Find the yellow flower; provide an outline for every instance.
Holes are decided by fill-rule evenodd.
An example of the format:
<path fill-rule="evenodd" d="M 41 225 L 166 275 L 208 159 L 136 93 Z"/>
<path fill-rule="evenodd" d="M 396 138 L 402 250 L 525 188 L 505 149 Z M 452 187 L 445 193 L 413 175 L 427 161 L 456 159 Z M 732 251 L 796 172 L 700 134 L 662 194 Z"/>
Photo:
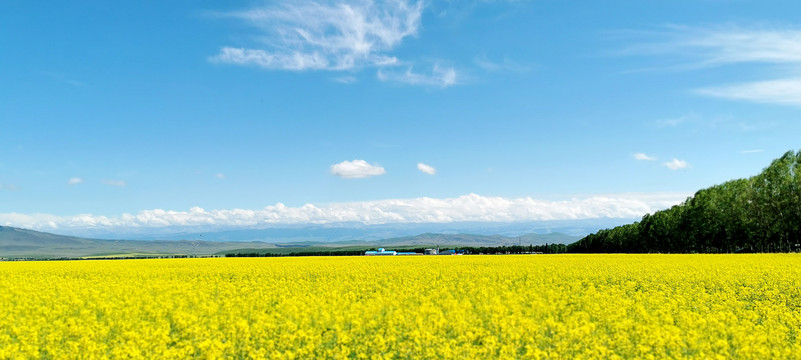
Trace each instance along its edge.
<path fill-rule="evenodd" d="M 789 254 L 763 255 L 550 255 L 374 258 L 362 257 L 238 258 L 47 262 L 0 262 L 0 359 L 25 358 L 252 358 L 259 359 L 359 358 L 370 359 L 417 358 L 461 359 L 480 358 L 568 359 L 683 358 L 793 359 L 801 357 L 801 256 Z"/>

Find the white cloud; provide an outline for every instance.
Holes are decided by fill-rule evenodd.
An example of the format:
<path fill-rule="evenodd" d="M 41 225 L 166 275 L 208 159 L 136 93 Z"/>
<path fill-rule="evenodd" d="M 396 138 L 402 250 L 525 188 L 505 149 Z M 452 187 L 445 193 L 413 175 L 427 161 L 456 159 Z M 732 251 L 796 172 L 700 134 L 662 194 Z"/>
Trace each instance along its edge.
<path fill-rule="evenodd" d="M 411 66 L 404 72 L 378 70 L 377 75 L 378 79 L 382 81 L 395 82 L 413 85 L 418 85 L 445 88 L 457 84 L 457 74 L 454 68 L 450 67 L 444 68 L 435 64 L 430 74 L 416 73 Z"/>
<path fill-rule="evenodd" d="M 378 165 L 372 165 L 363 160 L 356 159 L 352 161 L 345 161 L 331 166 L 330 170 L 331 174 L 345 178 L 363 178 L 385 174 L 385 169 Z"/>
<path fill-rule="evenodd" d="M 744 154 L 761 153 L 765 151 L 762 149 L 754 149 L 752 150 L 744 150 L 740 151 L 740 153 Z"/>
<path fill-rule="evenodd" d="M 9 190 L 14 191 L 12 190 L 17 190 L 18 188 L 16 185 L 12 184 L 5 183 L 0 183 L 0 190 Z"/>
<path fill-rule="evenodd" d="M 221 210 L 207 210 L 197 207 L 184 211 L 171 211 L 159 209 L 145 210 L 135 214 L 124 214 L 114 217 L 85 214 L 70 216 L 58 216 L 47 214 L 30 214 L 8 213 L 0 214 L 0 224 L 39 230 L 68 229 L 110 229 L 155 228 L 171 226 L 207 226 L 246 227 L 294 224 L 322 224 L 348 222 L 357 222 L 366 224 L 407 223 L 490 222 L 565 220 L 600 218 L 635 218 L 682 202 L 690 194 L 678 193 L 630 193 L 626 194 L 596 195 L 559 201 L 539 200 L 528 197 L 520 198 L 490 197 L 470 194 L 454 198 L 437 199 L 431 198 L 396 199 L 360 202 L 335 203 L 320 206 L 309 204 L 298 207 L 289 207 L 280 203 L 256 210 L 237 209 Z"/>
<path fill-rule="evenodd" d="M 685 161 L 674 158 L 674 159 L 668 162 L 663 163 L 663 165 L 671 170 L 675 170 L 684 169 L 689 167 L 689 164 Z"/>
<path fill-rule="evenodd" d="M 655 40 L 633 45 L 623 50 L 623 54 L 633 54 L 656 55 L 675 54 L 687 59 L 684 68 L 720 66 L 725 64 L 746 63 L 787 64 L 801 63 L 801 29 L 793 28 L 779 28 L 728 26 L 706 27 L 695 27 L 674 25 L 667 27 L 665 31 L 641 33 Z"/>
<path fill-rule="evenodd" d="M 57 80 L 75 87 L 81 87 L 86 84 L 75 79 L 70 75 L 62 73 L 43 71 L 42 70 L 41 74 L 55 80 Z"/>
<path fill-rule="evenodd" d="M 707 96 L 735 100 L 741 100 L 760 103 L 771 103 L 801 107 L 801 78 L 794 78 L 792 79 L 782 79 L 747 83 L 706 88 L 696 90 L 696 93 Z"/>
<path fill-rule="evenodd" d="M 529 71 L 531 69 L 529 67 L 505 58 L 501 61 L 493 61 L 488 58 L 484 53 L 474 59 L 474 63 L 483 70 L 492 72 L 505 71 L 516 73 L 524 73 Z"/>
<path fill-rule="evenodd" d="M 82 178 L 78 177 L 74 177 L 72 178 L 71 178 L 66 182 L 70 185 L 74 185 L 83 183 L 84 181 Z"/>
<path fill-rule="evenodd" d="M 357 78 L 353 76 L 340 76 L 342 77 L 338 77 L 331 79 L 334 81 L 344 84 L 352 84 L 358 82 L 358 78 Z"/>
<path fill-rule="evenodd" d="M 221 180 L 226 178 L 226 176 L 222 173 L 217 173 L 216 175 L 215 173 L 215 177 L 218 179 L 222 179 Z"/>
<path fill-rule="evenodd" d="M 701 27 L 671 26 L 666 31 L 649 34 L 662 39 L 647 43 L 634 45 L 622 52 L 628 54 L 659 55 L 662 59 L 670 58 L 663 55 L 674 55 L 673 60 L 684 63 L 677 67 L 684 70 L 724 66 L 730 64 L 752 64 L 773 66 L 780 70 L 779 65 L 790 65 L 790 68 L 797 68 L 801 63 L 801 27 L 749 27 L 733 26 Z M 712 97 L 760 103 L 768 103 L 801 107 L 801 79 L 794 74 L 769 80 L 700 88 L 693 91 L 697 94 Z"/>
<path fill-rule="evenodd" d="M 110 180 L 106 179 L 101 181 L 102 183 L 107 185 L 120 187 L 124 187 L 128 184 L 123 180 Z"/>
<path fill-rule="evenodd" d="M 656 157 L 652 157 L 647 155 L 643 153 L 636 153 L 632 156 L 637 160 L 646 161 L 651 161 L 656 160 Z"/>
<path fill-rule="evenodd" d="M 695 114 L 687 114 L 689 115 L 678 116 L 680 117 L 668 118 L 660 119 L 655 122 L 656 126 L 661 128 L 668 127 L 675 127 L 681 124 L 691 120 L 698 120 L 699 116 Z"/>
<path fill-rule="evenodd" d="M 271 4 L 245 11 L 223 14 L 241 20 L 261 30 L 260 38 L 264 48 L 249 48 L 223 47 L 218 55 L 210 60 L 243 65 L 250 64 L 270 69 L 293 70 L 343 70 L 369 66 L 384 66 L 398 63 L 397 59 L 388 53 L 399 45 L 404 38 L 416 35 L 420 26 L 423 7 L 423 1 L 396 0 L 392 1 L 354 0 L 350 1 L 288 1 Z"/>
<path fill-rule="evenodd" d="M 290 55 L 282 56 L 278 56 L 259 49 L 251 49 L 224 47 L 217 56 L 213 58 L 216 61 L 238 64 L 242 65 L 249 64 L 253 64 L 265 67 L 274 67 L 289 70 L 324 69 L 329 66 L 328 61 L 319 54 L 310 54 L 294 53 Z"/>
<path fill-rule="evenodd" d="M 417 166 L 418 170 L 419 170 L 424 173 L 431 175 L 435 175 L 437 170 L 433 167 L 423 163 L 418 163 Z"/>

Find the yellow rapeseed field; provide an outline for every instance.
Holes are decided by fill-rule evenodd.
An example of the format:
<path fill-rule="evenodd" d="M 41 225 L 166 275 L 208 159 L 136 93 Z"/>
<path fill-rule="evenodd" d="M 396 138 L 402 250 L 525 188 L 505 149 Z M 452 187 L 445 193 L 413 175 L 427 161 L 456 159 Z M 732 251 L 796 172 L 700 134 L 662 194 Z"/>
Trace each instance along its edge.
<path fill-rule="evenodd" d="M 801 358 L 801 256 L 789 254 L 771 255 L 576 255 L 240 258 L 39 262 L 2 262 L 0 270 L 0 359 L 51 358 L 269 358 L 292 359 L 330 358 L 385 359 L 408 358 L 507 358 L 560 359 L 593 358 L 705 358 L 738 359 Z"/>

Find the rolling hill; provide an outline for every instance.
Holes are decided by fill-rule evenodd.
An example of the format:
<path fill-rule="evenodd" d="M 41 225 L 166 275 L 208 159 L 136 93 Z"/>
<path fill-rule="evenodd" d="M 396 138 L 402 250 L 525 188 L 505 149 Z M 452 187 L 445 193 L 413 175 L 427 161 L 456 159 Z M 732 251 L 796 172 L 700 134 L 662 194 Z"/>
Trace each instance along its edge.
<path fill-rule="evenodd" d="M 535 245 L 559 243 L 564 244 L 576 241 L 578 237 L 559 233 L 539 234 L 530 234 L 513 237 L 499 235 L 441 234 L 427 233 L 415 236 L 400 237 L 378 240 L 313 241 L 284 243 L 220 241 L 186 240 L 112 240 L 92 239 L 59 235 L 11 227 L 0 227 L 0 258 L 68 258 L 118 256 L 208 255 L 241 251 L 267 251 L 277 253 L 287 253 L 317 249 L 359 249 L 379 247 L 442 246 L 472 246 Z"/>
<path fill-rule="evenodd" d="M 11 227 L 0 227 L 0 258 L 66 258 L 96 256 L 110 256 L 134 254 L 141 255 L 179 254 L 184 255 L 206 255 L 242 247 L 263 248 L 274 247 L 276 245 L 258 242 L 240 243 L 234 243 L 199 241 L 172 241 L 158 240 L 152 241 L 130 240 L 111 240 L 91 239 L 59 235 Z"/>

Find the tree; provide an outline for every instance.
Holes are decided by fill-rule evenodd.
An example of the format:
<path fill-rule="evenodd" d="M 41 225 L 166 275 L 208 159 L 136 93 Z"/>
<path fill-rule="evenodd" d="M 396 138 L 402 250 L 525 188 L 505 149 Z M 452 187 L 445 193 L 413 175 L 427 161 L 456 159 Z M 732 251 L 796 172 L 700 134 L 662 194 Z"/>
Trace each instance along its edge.
<path fill-rule="evenodd" d="M 681 204 L 668 209 L 645 215 L 640 222 L 603 230 L 590 234 L 566 248 L 571 252 L 693 252 L 788 251 L 799 248 L 795 245 L 801 243 L 801 152 L 789 151 L 775 160 L 759 174 L 751 178 L 734 180 L 700 190 Z"/>

